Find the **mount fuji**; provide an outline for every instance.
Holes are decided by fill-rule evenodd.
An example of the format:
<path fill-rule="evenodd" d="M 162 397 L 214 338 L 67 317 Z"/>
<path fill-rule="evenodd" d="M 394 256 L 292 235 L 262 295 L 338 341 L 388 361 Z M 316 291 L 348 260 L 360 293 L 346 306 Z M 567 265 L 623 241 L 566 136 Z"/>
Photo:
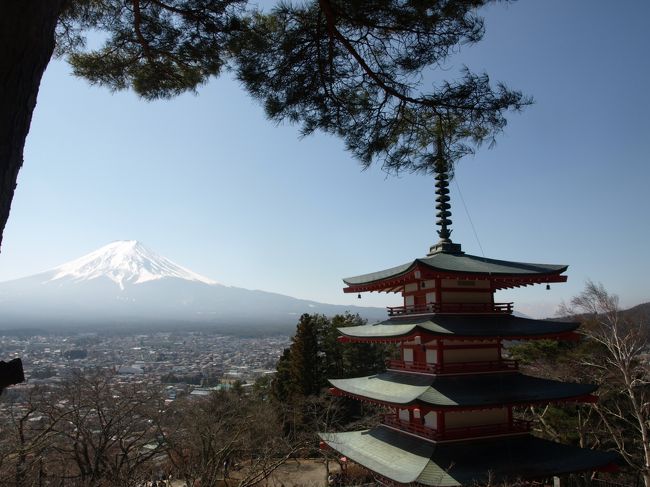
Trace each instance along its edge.
<path fill-rule="evenodd" d="M 288 331 L 294 328 L 298 318 L 303 313 L 319 313 L 330 315 L 347 312 L 357 313 L 370 320 L 384 319 L 386 315 L 384 309 L 324 304 L 269 292 L 227 286 L 189 270 L 152 251 L 139 242 L 131 240 L 113 242 L 77 259 L 36 275 L 0 283 L 0 330 L 28 327 L 47 328 L 69 328 L 107 326 L 122 328 L 167 328 L 179 326 L 211 327 L 242 331 Z"/>
<path fill-rule="evenodd" d="M 168 278 L 174 278 L 211 284 L 218 284 L 217 282 L 186 269 L 155 253 L 136 240 L 113 242 L 97 250 L 45 273 L 53 276 L 42 283 L 65 280 L 75 282 L 87 281 L 100 278 L 107 278 L 116 283 L 122 291 L 126 285 L 133 285 Z"/>

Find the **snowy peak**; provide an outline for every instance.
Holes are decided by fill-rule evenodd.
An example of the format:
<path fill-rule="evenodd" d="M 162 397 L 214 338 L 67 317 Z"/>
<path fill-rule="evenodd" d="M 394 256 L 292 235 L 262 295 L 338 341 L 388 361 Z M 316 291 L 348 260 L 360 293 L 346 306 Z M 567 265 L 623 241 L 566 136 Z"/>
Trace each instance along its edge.
<path fill-rule="evenodd" d="M 385 309 L 338 306 L 297 299 L 279 294 L 221 285 L 163 258 L 136 241 L 114 242 L 84 256 L 48 271 L 0 283 L 0 332 L 9 329 L 55 327 L 59 329 L 112 328 L 127 330 L 175 330 L 180 326 L 220 329 L 234 334 L 259 332 L 267 325 L 272 326 L 267 332 L 290 333 L 299 317 L 306 311 L 322 313 L 328 315 L 357 312 L 374 321 L 385 319 Z"/>
<path fill-rule="evenodd" d="M 120 288 L 124 289 L 125 284 L 137 284 L 167 278 L 176 278 L 208 284 L 218 284 L 217 282 L 188 270 L 157 254 L 135 240 L 113 242 L 97 250 L 58 267 L 52 270 L 53 277 L 48 281 L 56 281 L 67 279 L 78 281 L 83 281 L 106 277 L 118 284 Z"/>

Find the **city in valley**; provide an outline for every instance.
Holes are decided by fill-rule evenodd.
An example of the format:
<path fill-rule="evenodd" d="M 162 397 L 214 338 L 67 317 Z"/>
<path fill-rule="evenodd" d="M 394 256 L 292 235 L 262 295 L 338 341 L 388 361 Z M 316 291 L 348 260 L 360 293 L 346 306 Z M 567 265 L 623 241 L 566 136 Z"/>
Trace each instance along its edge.
<path fill-rule="evenodd" d="M 222 335 L 217 333 L 189 331 L 157 332 L 128 335 L 116 335 L 94 332 L 79 333 L 74 335 L 48 334 L 29 336 L 0 335 L 0 349 L 5 360 L 21 357 L 26 373 L 26 382 L 13 387 L 10 392 L 17 394 L 36 385 L 56 385 L 77 372 L 90 372 L 102 369 L 114 374 L 115 382 L 136 382 L 152 385 L 163 385 L 168 400 L 188 394 L 196 396 L 205 395 L 214 390 L 229 389 L 235 384 L 248 387 L 261 377 L 272 374 L 283 349 L 289 345 L 289 336 L 279 336 L 252 338 Z"/>

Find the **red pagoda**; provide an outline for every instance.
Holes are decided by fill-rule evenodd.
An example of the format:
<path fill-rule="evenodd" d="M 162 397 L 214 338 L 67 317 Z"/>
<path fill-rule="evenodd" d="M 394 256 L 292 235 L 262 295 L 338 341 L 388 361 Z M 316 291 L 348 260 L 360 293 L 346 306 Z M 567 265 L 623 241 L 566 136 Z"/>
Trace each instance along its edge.
<path fill-rule="evenodd" d="M 400 266 L 369 274 L 344 279 L 346 293 L 377 292 L 402 293 L 404 306 L 388 308 L 388 319 L 375 324 L 340 329 L 340 341 L 394 343 L 399 345 L 400 359 L 387 361 L 387 371 L 372 376 L 331 381 L 332 393 L 382 405 L 388 410 L 380 424 L 369 430 L 340 433 L 321 433 L 323 442 L 343 455 L 373 472 L 386 485 L 467 486 L 507 480 L 542 479 L 575 472 L 613 469 L 616 456 L 612 453 L 588 450 L 551 442 L 531 435 L 531 423 L 514 418 L 513 408 L 554 403 L 595 401 L 594 385 L 566 383 L 526 375 L 519 371 L 517 362 L 504 357 L 503 341 L 540 339 L 569 340 L 576 338 L 577 323 L 535 320 L 514 316 L 512 303 L 495 302 L 496 290 L 532 285 L 565 282 L 567 266 L 503 261 L 465 254 L 450 238 L 450 210 L 447 172 L 443 170 L 436 175 L 437 211 L 440 240 L 426 256 Z"/>

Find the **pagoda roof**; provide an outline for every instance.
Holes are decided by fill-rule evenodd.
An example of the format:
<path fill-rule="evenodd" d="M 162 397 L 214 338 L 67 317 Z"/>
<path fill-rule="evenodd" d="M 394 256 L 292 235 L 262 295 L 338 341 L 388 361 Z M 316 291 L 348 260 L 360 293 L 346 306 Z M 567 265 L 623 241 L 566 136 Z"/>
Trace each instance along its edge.
<path fill-rule="evenodd" d="M 539 320 L 509 315 L 456 315 L 432 314 L 407 317 L 397 317 L 373 324 L 350 327 L 343 327 L 337 328 L 344 336 L 362 340 L 388 340 L 408 337 L 418 332 L 446 337 L 522 338 L 531 337 L 556 336 L 571 332 L 579 327 L 579 323 Z"/>
<path fill-rule="evenodd" d="M 401 265 L 377 272 L 346 278 L 342 280 L 349 286 L 361 286 L 396 278 L 405 274 L 419 266 L 430 269 L 444 275 L 498 276 L 521 277 L 535 277 L 562 273 L 567 269 L 568 265 L 541 264 L 506 261 L 486 258 L 463 253 L 439 252 Z"/>
<path fill-rule="evenodd" d="M 467 485 L 485 484 L 488 479 L 495 481 L 541 478 L 570 473 L 611 467 L 619 459 L 615 453 L 589 450 L 556 443 L 528 435 L 504 438 L 442 443 L 431 443 L 417 437 L 379 426 L 370 430 L 341 433 L 321 433 L 320 437 L 332 448 L 359 464 L 396 483 L 452 487 Z"/>
<path fill-rule="evenodd" d="M 590 384 L 567 383 L 524 375 L 518 372 L 491 373 L 483 374 L 447 376 L 436 376 L 393 371 L 389 371 L 380 374 L 358 378 L 329 380 L 331 384 L 340 391 L 351 396 L 393 405 L 404 405 L 423 404 L 437 408 L 476 408 L 491 407 L 508 404 L 524 404 L 581 398 L 595 391 L 597 387 Z"/>

